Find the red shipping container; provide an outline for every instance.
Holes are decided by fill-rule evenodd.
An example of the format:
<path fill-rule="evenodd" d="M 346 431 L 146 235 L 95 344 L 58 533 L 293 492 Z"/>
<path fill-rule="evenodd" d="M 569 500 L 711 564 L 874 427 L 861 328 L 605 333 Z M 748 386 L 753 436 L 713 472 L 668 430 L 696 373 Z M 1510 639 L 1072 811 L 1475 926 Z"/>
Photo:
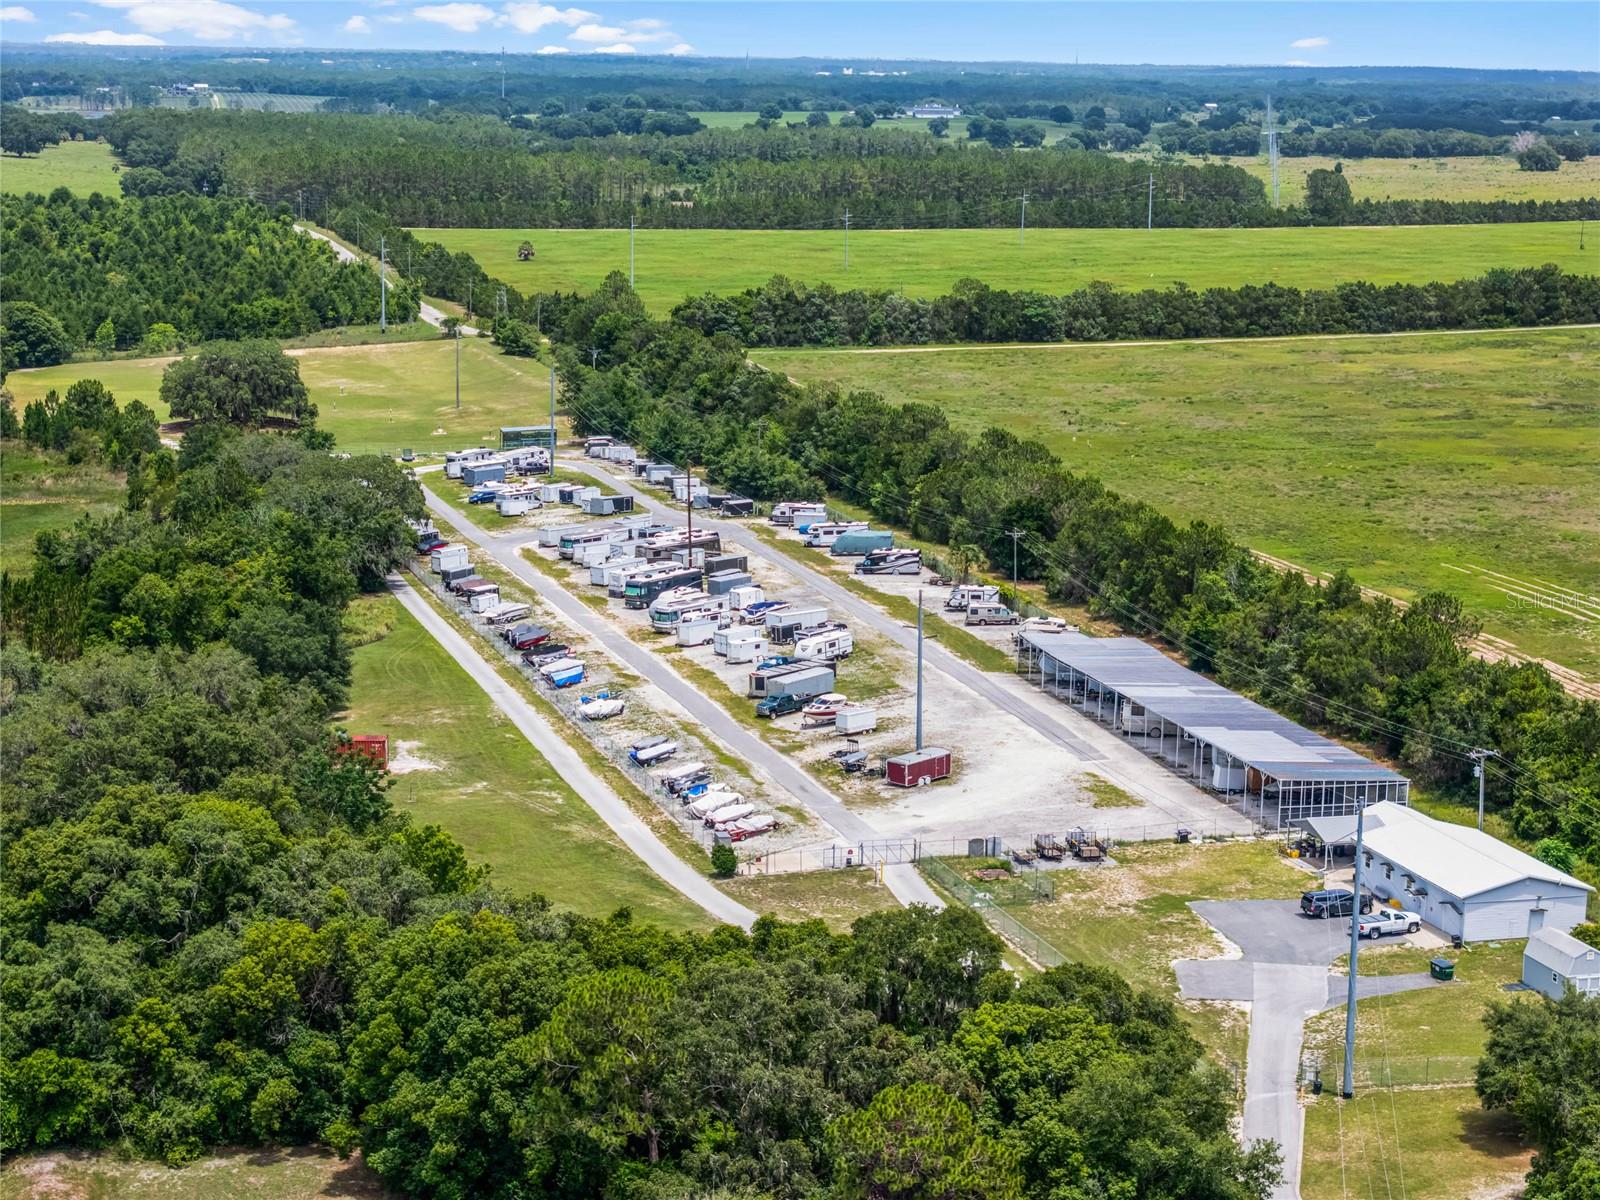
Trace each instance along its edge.
<path fill-rule="evenodd" d="M 379 767 L 387 769 L 388 761 L 388 739 L 386 735 L 358 734 L 350 736 L 349 752 L 363 754 Z"/>
<path fill-rule="evenodd" d="M 926 747 L 921 750 L 911 752 L 886 759 L 886 780 L 892 785 L 904 787 L 920 786 L 949 777 L 952 770 L 951 752 L 941 748 Z"/>

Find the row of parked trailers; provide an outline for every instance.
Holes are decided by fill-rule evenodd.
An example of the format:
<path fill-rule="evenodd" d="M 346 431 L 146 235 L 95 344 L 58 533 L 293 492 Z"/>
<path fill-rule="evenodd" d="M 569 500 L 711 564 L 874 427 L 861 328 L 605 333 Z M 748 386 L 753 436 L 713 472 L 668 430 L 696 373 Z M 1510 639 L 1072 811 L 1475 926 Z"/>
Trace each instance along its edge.
<path fill-rule="evenodd" d="M 727 515 L 747 515 L 753 511 L 753 500 L 733 493 L 716 492 L 703 480 L 694 480 L 674 464 L 655 461 L 639 454 L 634 447 L 604 435 L 585 439 L 585 452 L 588 457 L 628 465 L 635 477 L 650 485 L 669 489 L 676 502 L 698 508 L 712 509 Z"/>
<path fill-rule="evenodd" d="M 808 502 L 780 502 L 774 506 L 769 518 L 774 525 L 796 529 L 807 547 L 828 549 L 835 557 L 860 557 L 854 572 L 861 575 L 883 574 L 919 575 L 923 567 L 920 549 L 894 546 L 892 531 L 872 529 L 866 521 L 843 521 L 830 519 L 824 504 Z"/>
<path fill-rule="evenodd" d="M 773 831 L 779 823 L 773 814 L 761 812 L 741 794 L 718 782 L 709 765 L 701 762 L 689 762 L 676 765 L 656 775 L 656 784 L 667 794 L 678 800 L 686 815 L 711 829 L 719 841 L 739 842 Z M 656 754 L 647 762 L 658 762 L 676 752 L 676 743 L 668 743 L 673 749 L 667 756 L 661 756 L 660 748 L 645 743 L 644 755 Z M 637 762 L 639 750 L 629 750 Z"/>

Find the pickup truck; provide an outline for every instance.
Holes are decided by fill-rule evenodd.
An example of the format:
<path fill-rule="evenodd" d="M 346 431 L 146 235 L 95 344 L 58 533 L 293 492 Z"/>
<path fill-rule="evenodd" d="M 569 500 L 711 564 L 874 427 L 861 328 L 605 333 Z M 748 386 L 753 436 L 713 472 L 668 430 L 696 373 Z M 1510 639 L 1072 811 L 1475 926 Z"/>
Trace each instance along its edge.
<path fill-rule="evenodd" d="M 1332 889 L 1317 891 L 1310 891 L 1302 894 L 1300 906 L 1303 913 L 1314 918 L 1349 916 L 1352 910 L 1352 893 L 1346 889 Z M 1371 894 L 1362 894 L 1361 913 L 1369 913 L 1372 908 Z"/>
<path fill-rule="evenodd" d="M 779 694 L 762 700 L 755 706 L 755 716 L 763 718 L 772 718 L 800 711 L 807 702 L 807 698 L 785 694 Z"/>
<path fill-rule="evenodd" d="M 1358 930 L 1359 936 L 1372 939 L 1377 939 L 1386 934 L 1416 933 L 1421 927 L 1421 915 L 1405 910 L 1380 908 L 1375 911 L 1359 918 Z"/>

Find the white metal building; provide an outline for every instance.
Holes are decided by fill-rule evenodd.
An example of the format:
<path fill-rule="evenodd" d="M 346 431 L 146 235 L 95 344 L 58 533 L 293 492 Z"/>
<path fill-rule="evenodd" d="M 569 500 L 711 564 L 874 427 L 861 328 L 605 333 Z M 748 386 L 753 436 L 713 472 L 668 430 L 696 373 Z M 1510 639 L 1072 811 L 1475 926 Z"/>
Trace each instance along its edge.
<path fill-rule="evenodd" d="M 1529 936 L 1542 929 L 1566 931 L 1584 920 L 1590 886 L 1475 828 L 1438 821 L 1405 806 L 1384 802 L 1367 808 L 1364 818 L 1362 883 L 1380 899 L 1396 901 L 1442 931 L 1468 942 Z"/>
<path fill-rule="evenodd" d="M 1524 954 L 1522 982 L 1528 987 L 1541 992 L 1553 999 L 1560 999 L 1569 988 L 1583 995 L 1600 997 L 1600 951 L 1565 932 L 1547 928 L 1538 931 L 1529 938 Z"/>

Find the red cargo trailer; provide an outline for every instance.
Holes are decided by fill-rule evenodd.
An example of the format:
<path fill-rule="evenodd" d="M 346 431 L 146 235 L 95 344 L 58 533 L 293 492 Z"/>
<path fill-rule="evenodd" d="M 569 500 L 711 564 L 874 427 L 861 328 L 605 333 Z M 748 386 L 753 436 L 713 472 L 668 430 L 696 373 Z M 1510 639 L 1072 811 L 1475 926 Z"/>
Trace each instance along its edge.
<path fill-rule="evenodd" d="M 951 773 L 951 754 L 947 749 L 929 747 L 886 759 L 886 780 L 892 785 L 904 787 L 920 786 L 949 777 Z"/>
<path fill-rule="evenodd" d="M 362 754 L 380 768 L 387 768 L 389 752 L 388 739 L 387 735 L 365 734 L 353 734 L 350 739 L 346 752 Z"/>

